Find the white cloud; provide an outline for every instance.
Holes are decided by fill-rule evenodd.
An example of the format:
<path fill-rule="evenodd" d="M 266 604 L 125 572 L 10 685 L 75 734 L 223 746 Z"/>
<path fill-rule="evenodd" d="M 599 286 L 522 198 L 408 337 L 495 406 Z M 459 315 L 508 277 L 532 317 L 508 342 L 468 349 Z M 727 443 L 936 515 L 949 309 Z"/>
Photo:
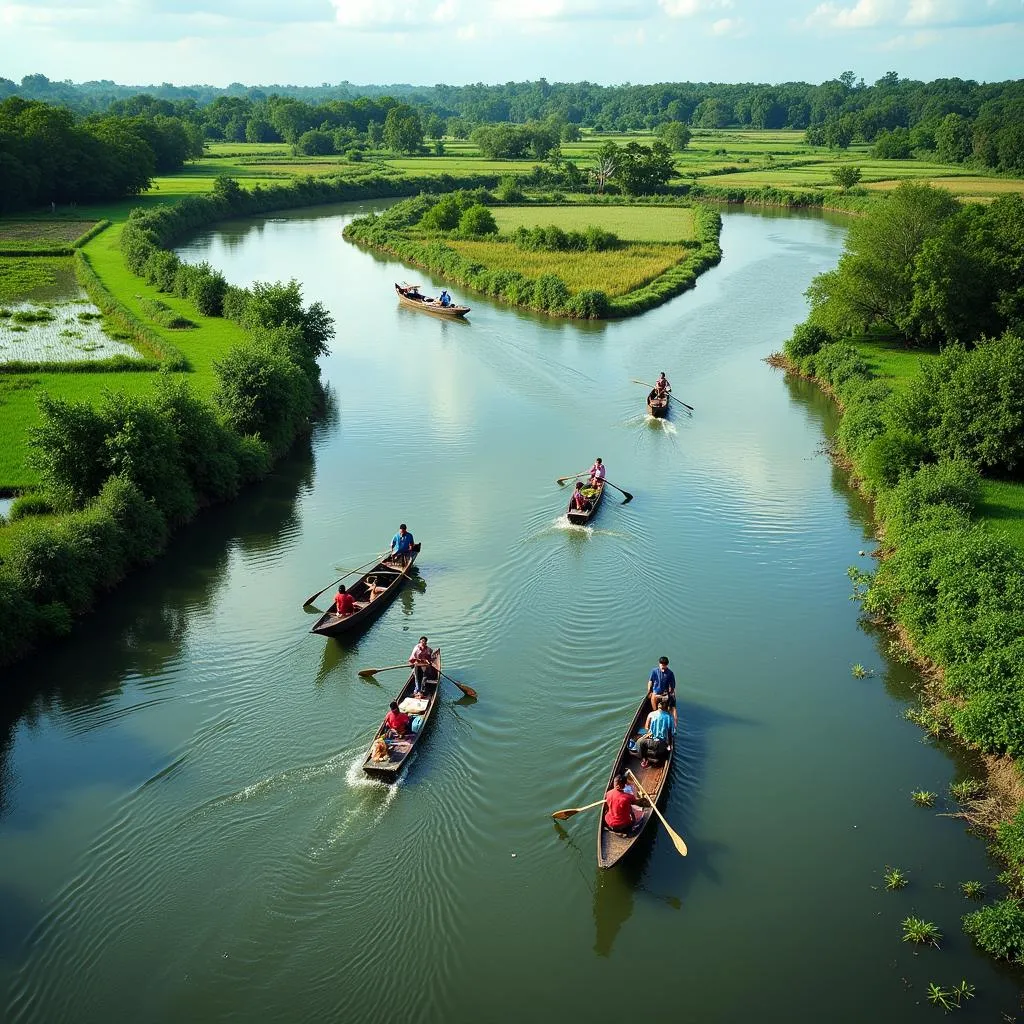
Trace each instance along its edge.
<path fill-rule="evenodd" d="M 390 32 L 407 30 L 427 24 L 441 24 L 456 19 L 458 5 L 457 0 L 446 0 L 431 3 L 424 0 L 331 0 L 335 10 L 335 20 L 344 27 L 357 30 Z"/>
<path fill-rule="evenodd" d="M 882 44 L 880 48 L 887 51 L 920 50 L 936 44 L 941 40 L 941 34 L 933 30 L 926 30 L 896 36 Z"/>
<path fill-rule="evenodd" d="M 1020 0 L 859 0 L 851 5 L 844 5 L 832 0 L 827 0 L 816 7 L 805 20 L 806 25 L 842 30 L 868 29 L 890 25 L 897 25 L 916 28 L 962 26 L 991 24 L 1024 23 L 1024 3 Z"/>
<path fill-rule="evenodd" d="M 713 35 L 720 36 L 738 36 L 746 33 L 747 25 L 745 19 L 738 17 L 722 18 L 715 21 L 710 25 L 710 30 Z"/>
<path fill-rule="evenodd" d="M 658 0 L 660 6 L 669 18 L 689 18 L 719 10 L 730 9 L 733 5 L 733 0 Z"/>

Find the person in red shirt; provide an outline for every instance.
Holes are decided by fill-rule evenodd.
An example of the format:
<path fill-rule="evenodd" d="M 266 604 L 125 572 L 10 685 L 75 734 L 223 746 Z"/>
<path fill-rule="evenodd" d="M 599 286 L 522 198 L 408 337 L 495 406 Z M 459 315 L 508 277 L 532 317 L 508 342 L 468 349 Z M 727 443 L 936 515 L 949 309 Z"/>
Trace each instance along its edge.
<path fill-rule="evenodd" d="M 570 508 L 575 511 L 589 511 L 591 504 L 590 500 L 583 492 L 583 481 L 578 481 L 575 486 L 575 489 L 570 500 Z"/>
<path fill-rule="evenodd" d="M 355 613 L 355 602 L 351 595 L 347 591 L 345 585 L 341 584 L 339 588 L 334 600 L 335 612 L 339 615 L 349 615 Z"/>
<path fill-rule="evenodd" d="M 617 773 L 614 779 L 613 788 L 606 793 L 605 798 L 606 811 L 604 817 L 604 822 L 609 829 L 622 833 L 629 833 L 639 818 L 634 808 L 632 794 L 625 792 L 625 774 Z"/>
<path fill-rule="evenodd" d="M 407 714 L 400 711 L 397 703 L 393 701 L 390 704 L 390 709 L 384 720 L 384 724 L 389 733 L 399 737 L 403 736 L 408 732 L 411 721 L 411 717 Z"/>

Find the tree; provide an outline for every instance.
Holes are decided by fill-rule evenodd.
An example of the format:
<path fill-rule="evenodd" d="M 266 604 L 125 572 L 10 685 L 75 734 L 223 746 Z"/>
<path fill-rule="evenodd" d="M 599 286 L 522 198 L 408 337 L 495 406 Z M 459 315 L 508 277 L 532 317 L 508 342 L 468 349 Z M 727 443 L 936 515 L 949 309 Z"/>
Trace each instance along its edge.
<path fill-rule="evenodd" d="M 925 242 L 939 233 L 945 221 L 960 209 L 956 200 L 945 190 L 905 181 L 851 226 L 847 236 L 845 250 L 836 269 L 816 277 L 807 293 L 811 303 L 811 321 L 840 336 L 880 323 L 895 329 L 909 340 L 913 329 L 912 305 L 914 292 L 913 280 L 915 259 Z"/>
<path fill-rule="evenodd" d="M 861 180 L 862 172 L 860 167 L 847 164 L 841 164 L 831 170 L 831 176 L 834 182 L 844 191 L 848 191 L 852 188 Z"/>
<path fill-rule="evenodd" d="M 972 132 L 971 123 L 960 114 L 950 113 L 941 122 L 935 132 L 936 156 L 941 162 L 962 163 L 970 156 L 972 149 Z"/>
<path fill-rule="evenodd" d="M 668 147 L 672 152 L 683 152 L 691 139 L 691 133 L 685 124 L 678 121 L 667 121 L 657 127 L 656 131 L 658 136 Z"/>
<path fill-rule="evenodd" d="M 591 173 L 594 178 L 598 193 L 602 193 L 607 184 L 615 175 L 619 161 L 619 147 L 610 141 L 603 144 L 597 155 L 595 166 Z"/>
<path fill-rule="evenodd" d="M 424 134 L 419 115 L 416 110 L 407 104 L 398 104 L 389 111 L 384 121 L 383 140 L 387 148 L 395 152 L 411 154 L 419 152 L 423 145 Z"/>
<path fill-rule="evenodd" d="M 295 144 L 295 152 L 300 155 L 314 156 L 331 154 L 335 152 L 334 141 L 330 133 L 318 130 L 309 130 L 301 135 Z"/>
<path fill-rule="evenodd" d="M 442 138 L 445 134 L 445 123 L 443 119 L 435 113 L 431 113 L 428 117 L 425 124 L 424 133 L 426 137 L 438 140 Z"/>
<path fill-rule="evenodd" d="M 723 128 L 731 121 L 732 113 L 726 101 L 716 98 L 706 98 L 699 103 L 692 114 L 691 123 L 694 127 L 711 128 Z"/>
<path fill-rule="evenodd" d="M 632 141 L 619 151 L 615 179 L 629 195 L 644 195 L 661 191 L 675 172 L 670 149 L 662 142 L 656 141 L 649 148 Z"/>
<path fill-rule="evenodd" d="M 372 149 L 379 149 L 383 142 L 383 130 L 382 125 L 375 121 L 369 121 L 366 131 L 367 143 Z"/>
<path fill-rule="evenodd" d="M 579 142 L 581 138 L 581 132 L 578 124 L 567 122 L 561 128 L 560 136 L 563 143 Z"/>
<path fill-rule="evenodd" d="M 497 233 L 497 225 L 491 211 L 485 206 L 481 204 L 472 205 L 462 213 L 458 226 L 460 234 L 473 237 Z"/>

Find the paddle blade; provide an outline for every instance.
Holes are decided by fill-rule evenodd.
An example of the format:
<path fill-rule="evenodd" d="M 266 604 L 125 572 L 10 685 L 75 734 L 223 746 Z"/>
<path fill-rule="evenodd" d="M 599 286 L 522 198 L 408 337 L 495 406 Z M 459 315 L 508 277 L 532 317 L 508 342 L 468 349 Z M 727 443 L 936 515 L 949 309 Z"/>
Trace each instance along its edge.
<path fill-rule="evenodd" d="M 371 678 L 375 676 L 377 669 L 363 669 L 358 672 L 358 676 L 365 678 Z"/>
<path fill-rule="evenodd" d="M 456 684 L 461 691 L 468 697 L 475 699 L 479 698 L 477 692 L 471 687 L 461 684 Z"/>
<path fill-rule="evenodd" d="M 579 813 L 581 809 L 577 808 L 572 808 L 570 809 L 564 809 L 552 813 L 552 818 L 559 820 L 566 820 Z"/>
<path fill-rule="evenodd" d="M 663 821 L 664 826 L 670 837 L 678 853 L 683 857 L 687 856 L 688 851 L 685 843 L 681 837 L 669 826 Z"/>
<path fill-rule="evenodd" d="M 633 500 L 634 496 L 633 494 L 627 491 L 623 491 L 624 497 L 622 504 L 630 503 Z"/>

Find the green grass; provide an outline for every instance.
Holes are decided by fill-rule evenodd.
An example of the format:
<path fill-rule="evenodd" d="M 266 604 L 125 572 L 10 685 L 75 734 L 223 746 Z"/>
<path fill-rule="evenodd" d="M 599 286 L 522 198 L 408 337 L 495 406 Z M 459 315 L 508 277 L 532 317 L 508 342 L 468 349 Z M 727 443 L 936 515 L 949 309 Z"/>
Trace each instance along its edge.
<path fill-rule="evenodd" d="M 931 350 L 908 348 L 900 341 L 890 338 L 865 336 L 852 340 L 854 345 L 868 364 L 872 374 L 888 383 L 895 390 L 903 390 L 918 373 L 922 362 L 936 358 L 936 353 Z"/>
<path fill-rule="evenodd" d="M 523 252 L 509 242 L 452 240 L 445 243 L 465 257 L 489 268 L 516 271 L 532 279 L 546 273 L 559 275 L 573 294 L 584 289 L 604 290 L 611 297 L 620 296 L 641 287 L 687 256 L 689 250 L 683 247 L 662 244 L 630 245 L 621 249 L 601 252 Z"/>
<path fill-rule="evenodd" d="M 19 301 L 23 299 L 46 299 L 48 291 L 64 291 L 73 286 L 73 273 L 71 257 L 0 257 L 0 303 Z"/>
<path fill-rule="evenodd" d="M 695 239 L 692 209 L 682 207 L 592 206 L 523 206 L 493 207 L 492 212 L 501 232 L 510 232 L 520 226 L 530 227 L 555 225 L 566 231 L 574 230 L 581 231 L 592 225 L 614 233 L 623 241 L 676 243 Z"/>
<path fill-rule="evenodd" d="M 978 515 L 986 521 L 992 530 L 1002 534 L 1020 550 L 1024 551 L 1024 483 L 993 480 L 984 480 L 982 486 L 982 501 L 977 510 Z"/>

